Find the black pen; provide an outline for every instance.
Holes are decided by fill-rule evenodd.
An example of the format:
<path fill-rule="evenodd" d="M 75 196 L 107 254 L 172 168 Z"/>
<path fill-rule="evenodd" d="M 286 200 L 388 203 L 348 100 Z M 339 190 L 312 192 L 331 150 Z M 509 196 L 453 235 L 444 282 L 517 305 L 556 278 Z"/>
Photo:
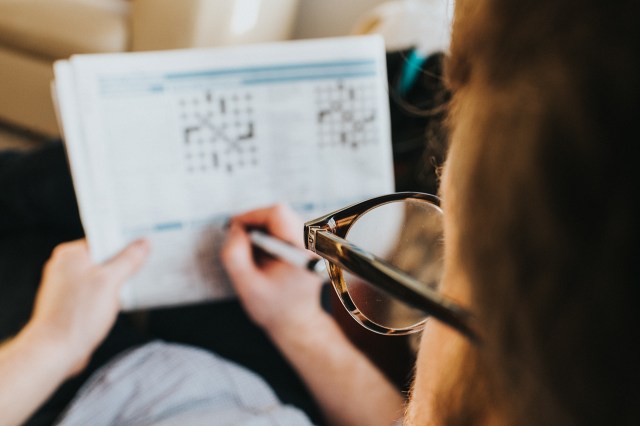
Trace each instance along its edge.
<path fill-rule="evenodd" d="M 328 273 L 322 259 L 311 258 L 306 250 L 296 247 L 289 243 L 260 231 L 253 229 L 248 232 L 252 244 L 261 249 L 270 255 L 298 267 L 305 269 L 318 275 L 325 279 L 328 279 Z"/>

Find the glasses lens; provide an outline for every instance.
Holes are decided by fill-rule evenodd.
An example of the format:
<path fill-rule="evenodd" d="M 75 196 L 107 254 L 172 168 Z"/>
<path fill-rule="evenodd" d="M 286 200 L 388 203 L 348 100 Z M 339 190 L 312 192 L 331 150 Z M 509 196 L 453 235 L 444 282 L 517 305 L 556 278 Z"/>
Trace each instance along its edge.
<path fill-rule="evenodd" d="M 442 276 L 443 252 L 442 239 L 443 235 L 442 212 L 438 206 L 425 201 L 408 199 L 385 204 L 372 209 L 357 219 L 349 229 L 345 239 L 382 259 L 436 290 Z M 368 320 L 386 328 L 399 329 L 411 327 L 425 320 L 426 314 L 422 311 L 413 308 L 359 277 L 343 270 L 343 277 L 348 292 L 355 306 Z"/>

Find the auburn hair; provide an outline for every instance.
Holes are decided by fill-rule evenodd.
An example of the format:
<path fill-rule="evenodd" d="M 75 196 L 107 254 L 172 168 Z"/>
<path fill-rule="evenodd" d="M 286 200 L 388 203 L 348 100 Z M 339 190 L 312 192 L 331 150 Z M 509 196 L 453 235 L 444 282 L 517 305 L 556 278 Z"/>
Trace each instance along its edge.
<path fill-rule="evenodd" d="M 457 0 L 451 54 L 446 66 L 446 78 L 454 93 L 449 117 L 453 148 L 461 160 L 451 179 L 456 195 L 455 219 L 459 228 L 460 264 L 471 284 L 473 307 L 484 335 L 483 345 L 470 351 L 474 374 L 482 382 L 485 402 L 499 407 L 508 423 L 522 425 L 577 424 L 634 424 L 638 423 L 640 353 L 637 346 L 640 310 L 640 165 L 638 128 L 640 109 L 640 3 L 633 1 L 604 2 L 600 0 Z M 459 377 L 461 387 L 473 380 L 467 377 Z"/>

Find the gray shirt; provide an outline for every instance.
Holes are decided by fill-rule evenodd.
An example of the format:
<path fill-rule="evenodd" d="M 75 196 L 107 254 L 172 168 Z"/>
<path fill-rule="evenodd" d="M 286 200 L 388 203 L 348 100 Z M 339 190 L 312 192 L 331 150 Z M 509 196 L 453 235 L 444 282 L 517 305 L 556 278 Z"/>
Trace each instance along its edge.
<path fill-rule="evenodd" d="M 264 381 L 253 372 L 204 350 L 186 346 L 156 341 L 125 353 L 96 372 L 83 387 L 59 421 L 58 425 L 205 425 L 291 425 L 302 426 L 312 424 L 304 413 L 294 407 L 283 405 Z"/>

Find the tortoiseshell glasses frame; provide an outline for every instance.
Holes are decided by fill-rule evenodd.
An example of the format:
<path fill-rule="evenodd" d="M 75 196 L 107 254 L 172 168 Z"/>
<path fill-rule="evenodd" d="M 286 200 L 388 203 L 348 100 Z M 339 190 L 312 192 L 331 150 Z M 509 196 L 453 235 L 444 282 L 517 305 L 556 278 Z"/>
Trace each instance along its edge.
<path fill-rule="evenodd" d="M 345 239 L 352 224 L 363 215 L 372 210 L 385 204 L 406 200 L 413 202 L 430 203 L 441 212 L 439 199 L 433 195 L 415 192 L 402 192 L 377 197 L 343 208 L 311 221 L 306 222 L 304 226 L 304 235 L 305 247 L 328 261 L 329 273 L 333 285 L 342 303 L 354 319 L 366 328 L 377 333 L 387 335 L 397 335 L 408 334 L 419 331 L 423 328 L 427 318 L 432 317 L 448 325 L 474 341 L 478 341 L 478 335 L 474 328 L 473 318 L 469 312 L 430 287 L 378 257 L 353 244 Z M 402 328 L 391 328 L 375 323 L 361 313 L 354 303 L 349 292 L 342 273 L 343 269 L 361 278 L 408 305 L 425 313 L 425 320 L 411 326 Z"/>

